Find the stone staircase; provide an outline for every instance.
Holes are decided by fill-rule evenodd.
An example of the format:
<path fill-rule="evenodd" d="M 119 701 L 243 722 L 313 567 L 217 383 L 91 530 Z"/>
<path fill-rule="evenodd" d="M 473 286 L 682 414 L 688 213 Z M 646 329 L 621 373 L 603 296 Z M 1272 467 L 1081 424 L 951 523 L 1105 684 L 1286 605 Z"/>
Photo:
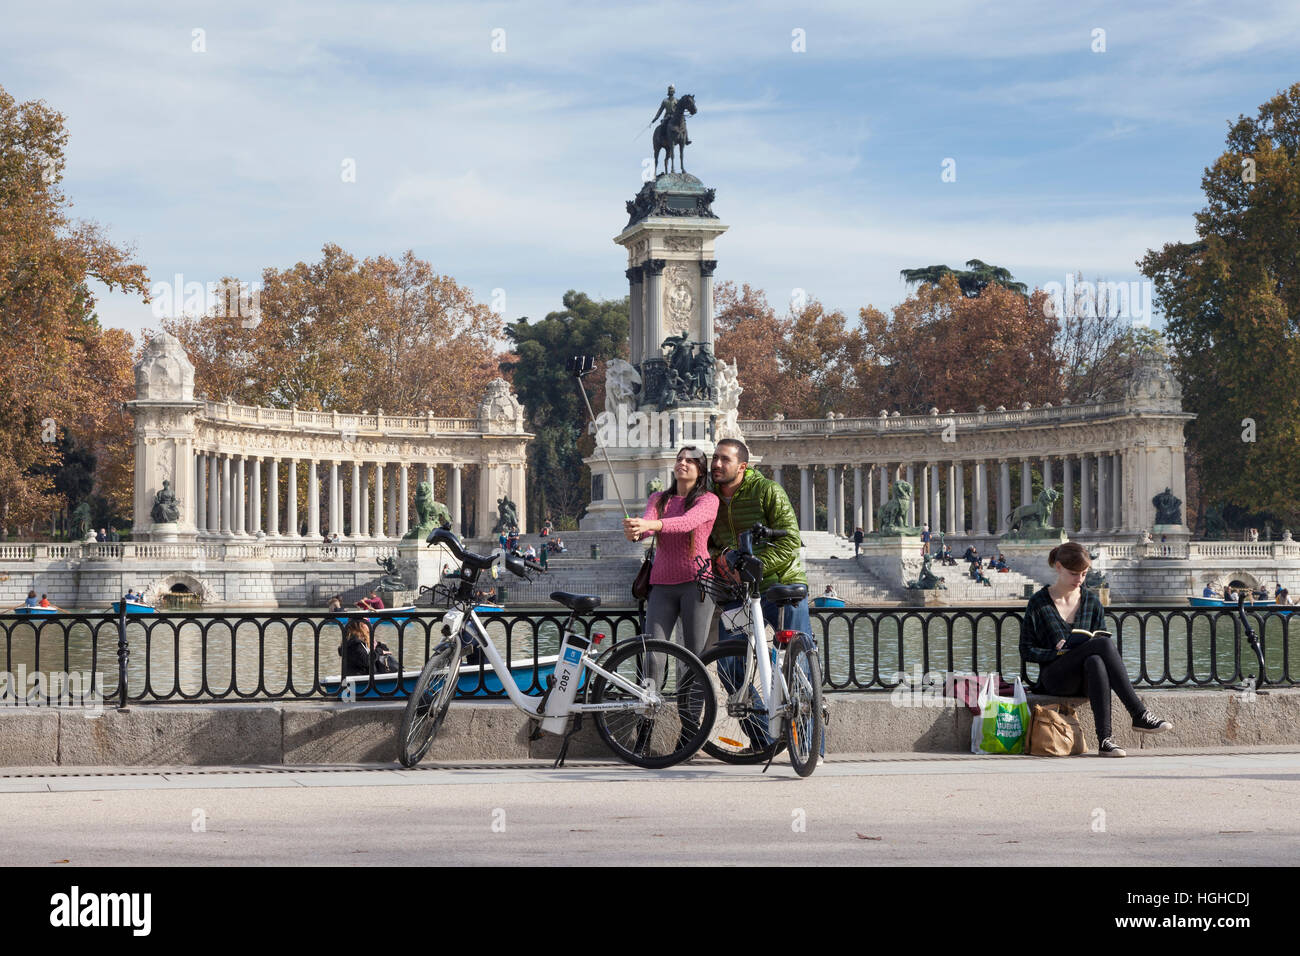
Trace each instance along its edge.
<path fill-rule="evenodd" d="M 1014 603 L 1024 600 L 1024 588 L 1028 583 L 1037 591 L 1039 584 L 1028 576 L 1013 570 L 1002 572 L 991 571 L 985 568 L 984 572 L 992 584 L 986 587 L 969 577 L 969 563 L 959 559 L 955 566 L 944 566 L 938 563 L 932 563 L 932 571 L 943 580 L 947 589 L 945 593 L 948 603 L 955 604 L 981 603 L 985 602 Z"/>

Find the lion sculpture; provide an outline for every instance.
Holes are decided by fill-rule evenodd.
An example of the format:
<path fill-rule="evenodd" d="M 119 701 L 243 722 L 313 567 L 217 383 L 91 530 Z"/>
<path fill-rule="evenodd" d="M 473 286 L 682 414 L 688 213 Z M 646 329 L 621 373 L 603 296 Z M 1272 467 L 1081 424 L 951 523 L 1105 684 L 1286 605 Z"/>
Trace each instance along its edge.
<path fill-rule="evenodd" d="M 918 528 L 907 525 L 908 509 L 912 499 L 912 487 L 906 480 L 896 480 L 892 486 L 890 498 L 878 509 L 878 535 L 916 535 L 920 533 Z"/>

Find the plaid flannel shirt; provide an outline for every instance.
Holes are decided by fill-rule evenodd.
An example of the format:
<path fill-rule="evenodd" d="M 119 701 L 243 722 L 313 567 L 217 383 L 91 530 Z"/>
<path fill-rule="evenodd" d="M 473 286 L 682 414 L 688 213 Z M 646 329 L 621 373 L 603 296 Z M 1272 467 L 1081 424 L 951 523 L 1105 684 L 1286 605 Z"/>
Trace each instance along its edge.
<path fill-rule="evenodd" d="M 1046 586 L 1030 597 L 1020 632 L 1019 650 L 1022 660 L 1036 662 L 1042 664 L 1050 662 L 1058 656 L 1056 644 L 1069 636 L 1073 629 L 1093 631 L 1105 628 L 1103 608 L 1096 594 L 1086 589 L 1082 589 L 1080 604 L 1073 623 L 1066 623 L 1061 617 Z"/>

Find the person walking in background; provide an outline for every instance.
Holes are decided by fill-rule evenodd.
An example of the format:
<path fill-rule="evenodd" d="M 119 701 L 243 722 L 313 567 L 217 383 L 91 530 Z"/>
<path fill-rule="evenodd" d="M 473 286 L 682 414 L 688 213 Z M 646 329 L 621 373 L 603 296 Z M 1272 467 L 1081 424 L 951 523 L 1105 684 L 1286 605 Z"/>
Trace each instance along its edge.
<path fill-rule="evenodd" d="M 642 517 L 624 519 L 624 536 L 630 541 L 638 541 L 647 536 L 657 536 L 656 547 L 650 579 L 651 587 L 647 610 L 647 630 L 654 639 L 672 640 L 676 625 L 681 623 L 685 647 L 699 657 L 705 650 L 714 609 L 712 600 L 701 600 L 695 581 L 697 559 L 709 560 L 708 542 L 718 510 L 719 498 L 708 490 L 708 460 L 701 450 L 693 446 L 684 446 L 678 453 L 674 467 L 672 487 L 651 496 Z"/>
<path fill-rule="evenodd" d="M 859 555 L 860 547 L 864 539 L 864 533 L 862 527 L 856 527 L 853 536 L 855 548 L 855 557 Z"/>

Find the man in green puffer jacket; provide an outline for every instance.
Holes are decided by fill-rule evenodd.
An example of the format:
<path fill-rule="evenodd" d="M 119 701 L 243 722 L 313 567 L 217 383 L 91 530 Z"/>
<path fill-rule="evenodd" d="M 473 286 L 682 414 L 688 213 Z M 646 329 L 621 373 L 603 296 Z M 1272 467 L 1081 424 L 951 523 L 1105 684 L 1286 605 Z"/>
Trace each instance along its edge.
<path fill-rule="evenodd" d="M 775 482 L 748 468 L 749 451 L 743 442 L 732 439 L 718 441 L 711 463 L 711 475 L 720 503 L 709 542 L 710 551 L 715 557 L 725 549 L 737 547 L 739 533 L 760 522 L 769 527 L 791 532 L 785 538 L 772 542 L 764 542 L 757 546 L 756 554 L 763 562 L 763 590 L 776 584 L 808 583 L 798 557 L 801 543 L 797 521 L 786 492 Z"/>
<path fill-rule="evenodd" d="M 710 554 L 716 559 L 725 549 L 737 547 L 739 533 L 760 522 L 769 527 L 790 532 L 782 539 L 756 544 L 755 555 L 763 564 L 763 590 L 777 584 L 808 584 L 800 559 L 801 540 L 795 514 L 784 489 L 777 483 L 748 468 L 749 453 L 746 445 L 737 439 L 723 439 L 717 443 L 711 462 L 711 478 L 720 504 L 709 541 Z M 763 617 L 775 629 L 785 628 L 813 635 L 807 596 L 797 604 L 783 608 L 762 602 Z M 766 718 L 759 718 L 754 727 L 745 729 L 752 739 L 761 735 L 764 744 L 772 738 Z M 826 710 L 823 706 L 823 732 L 818 754 L 824 757 Z M 744 678 L 734 674 L 735 686 Z"/>

